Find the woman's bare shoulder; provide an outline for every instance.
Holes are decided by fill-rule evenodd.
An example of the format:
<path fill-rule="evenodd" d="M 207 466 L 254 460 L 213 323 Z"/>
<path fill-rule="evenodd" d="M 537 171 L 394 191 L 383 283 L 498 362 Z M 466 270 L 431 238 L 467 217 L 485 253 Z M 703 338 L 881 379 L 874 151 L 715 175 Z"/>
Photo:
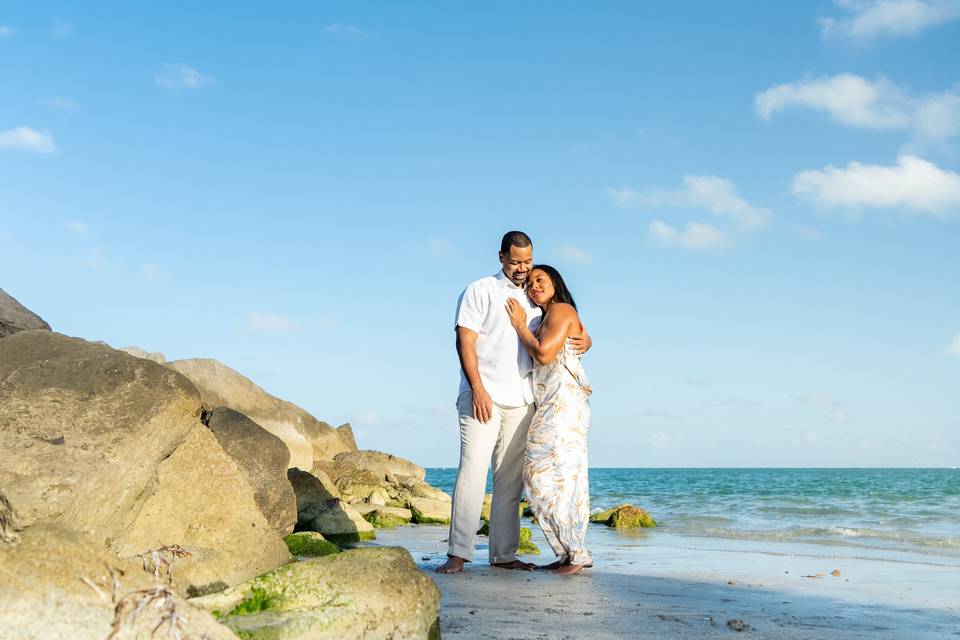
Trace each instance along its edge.
<path fill-rule="evenodd" d="M 577 310 L 571 304 L 558 302 L 551 305 L 548 315 L 552 315 L 555 320 L 570 320 L 578 318 Z"/>

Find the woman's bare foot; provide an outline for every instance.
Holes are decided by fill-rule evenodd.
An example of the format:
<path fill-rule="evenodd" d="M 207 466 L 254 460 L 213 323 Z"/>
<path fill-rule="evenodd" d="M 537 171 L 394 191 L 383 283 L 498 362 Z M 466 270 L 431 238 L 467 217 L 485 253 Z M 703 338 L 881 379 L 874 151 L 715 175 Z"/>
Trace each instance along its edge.
<path fill-rule="evenodd" d="M 536 565 L 532 563 L 529 563 L 517 560 L 505 563 L 493 563 L 492 566 L 497 568 L 506 569 L 517 569 L 521 570 L 532 571 L 536 569 Z"/>
<path fill-rule="evenodd" d="M 449 573 L 449 574 L 461 572 L 463 569 L 465 561 L 464 559 L 456 556 L 448 556 L 448 560 L 442 565 L 435 570 L 439 573 Z"/>
<path fill-rule="evenodd" d="M 567 564 L 562 566 L 555 570 L 555 573 L 559 575 L 572 575 L 578 573 L 584 569 L 584 565 L 572 564 Z"/>

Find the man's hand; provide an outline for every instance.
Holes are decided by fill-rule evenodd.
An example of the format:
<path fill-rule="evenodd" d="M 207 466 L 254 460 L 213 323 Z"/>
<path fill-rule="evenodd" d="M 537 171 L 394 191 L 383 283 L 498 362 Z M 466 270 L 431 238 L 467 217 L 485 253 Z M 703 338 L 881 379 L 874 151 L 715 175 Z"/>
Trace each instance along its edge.
<path fill-rule="evenodd" d="M 473 417 L 477 420 L 483 423 L 487 423 L 492 419 L 493 409 L 493 403 L 491 397 L 482 386 L 472 390 L 472 401 Z"/>
<path fill-rule="evenodd" d="M 592 340 L 584 327 L 581 325 L 582 334 L 579 336 L 572 336 L 568 338 L 568 341 L 571 345 L 576 355 L 581 356 L 592 347 Z"/>

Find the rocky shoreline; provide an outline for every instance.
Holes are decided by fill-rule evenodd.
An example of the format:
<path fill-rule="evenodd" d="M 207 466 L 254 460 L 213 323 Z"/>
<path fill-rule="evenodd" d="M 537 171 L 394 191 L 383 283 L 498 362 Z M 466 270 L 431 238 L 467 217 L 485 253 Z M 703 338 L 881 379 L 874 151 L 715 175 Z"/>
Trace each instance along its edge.
<path fill-rule="evenodd" d="M 346 549 L 345 544 L 374 539 L 378 527 L 449 522 L 450 496 L 425 482 L 423 468 L 385 452 L 359 450 L 349 424 L 334 428 L 293 404 L 273 396 L 225 365 L 206 358 L 166 362 L 162 355 L 133 347 L 122 349 L 54 333 L 46 323 L 0 289 L 0 510 L 0 627 L 8 638 L 278 638 L 439 638 L 439 590 L 402 548 Z"/>

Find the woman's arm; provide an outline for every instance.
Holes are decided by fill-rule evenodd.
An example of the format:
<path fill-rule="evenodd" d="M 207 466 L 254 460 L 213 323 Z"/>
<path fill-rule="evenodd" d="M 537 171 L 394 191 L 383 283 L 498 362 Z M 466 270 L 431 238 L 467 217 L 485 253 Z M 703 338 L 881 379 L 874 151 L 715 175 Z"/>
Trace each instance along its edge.
<path fill-rule="evenodd" d="M 559 303 L 552 306 L 549 313 L 545 316 L 539 332 L 541 337 L 534 336 L 527 326 L 526 313 L 518 302 L 512 298 L 508 299 L 507 308 L 512 324 L 517 331 L 520 339 L 532 357 L 540 364 L 546 364 L 553 361 L 563 346 L 573 327 L 579 328 L 579 320 L 576 310 L 570 305 L 563 303 Z"/>

